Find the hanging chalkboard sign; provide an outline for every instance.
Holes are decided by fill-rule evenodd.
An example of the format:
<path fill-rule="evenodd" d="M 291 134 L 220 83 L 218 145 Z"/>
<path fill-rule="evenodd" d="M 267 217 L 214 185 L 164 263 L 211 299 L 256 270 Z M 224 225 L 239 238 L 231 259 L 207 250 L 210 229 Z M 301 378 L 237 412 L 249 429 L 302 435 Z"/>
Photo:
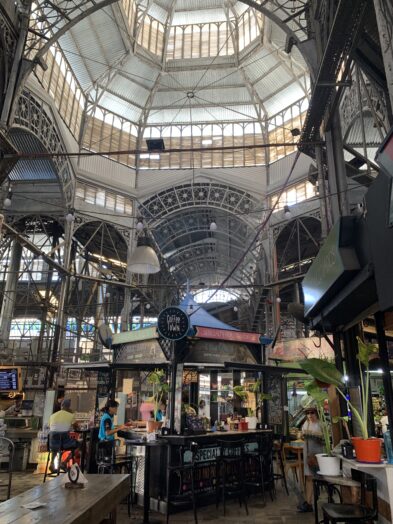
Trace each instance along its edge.
<path fill-rule="evenodd" d="M 160 312 L 157 321 L 157 328 L 160 335 L 165 339 L 174 341 L 179 340 L 185 337 L 189 330 L 189 317 L 183 310 L 177 307 L 168 307 Z"/>
<path fill-rule="evenodd" d="M 283 411 L 282 388 L 282 376 L 278 374 L 273 374 L 266 377 L 267 379 L 267 390 L 271 396 L 271 400 L 268 400 L 268 423 L 271 425 L 277 425 L 283 423 Z"/>

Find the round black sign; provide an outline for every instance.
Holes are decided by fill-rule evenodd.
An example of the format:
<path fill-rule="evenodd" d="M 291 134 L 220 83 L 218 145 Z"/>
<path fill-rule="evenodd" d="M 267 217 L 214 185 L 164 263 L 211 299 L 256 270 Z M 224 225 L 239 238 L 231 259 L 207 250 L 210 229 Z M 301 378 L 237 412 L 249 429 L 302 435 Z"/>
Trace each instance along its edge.
<path fill-rule="evenodd" d="M 179 340 L 185 337 L 189 330 L 189 317 L 183 310 L 177 307 L 169 307 L 159 312 L 157 328 L 159 333 L 163 338 L 174 341 L 175 340 Z"/>

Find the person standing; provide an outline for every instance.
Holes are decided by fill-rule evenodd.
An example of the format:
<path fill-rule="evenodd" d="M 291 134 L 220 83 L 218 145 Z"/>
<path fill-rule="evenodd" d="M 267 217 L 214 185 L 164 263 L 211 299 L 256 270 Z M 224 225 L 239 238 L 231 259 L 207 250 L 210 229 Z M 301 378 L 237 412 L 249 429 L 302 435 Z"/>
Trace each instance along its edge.
<path fill-rule="evenodd" d="M 298 506 L 298 511 L 302 513 L 305 512 L 312 512 L 313 508 L 312 504 L 313 498 L 313 485 L 312 480 L 313 476 L 317 471 L 318 467 L 316 455 L 324 452 L 322 428 L 319 421 L 317 409 L 314 407 L 310 407 L 306 409 L 306 414 L 307 418 L 302 427 L 302 433 L 304 441 L 303 455 L 304 459 L 305 489 L 305 501 Z"/>

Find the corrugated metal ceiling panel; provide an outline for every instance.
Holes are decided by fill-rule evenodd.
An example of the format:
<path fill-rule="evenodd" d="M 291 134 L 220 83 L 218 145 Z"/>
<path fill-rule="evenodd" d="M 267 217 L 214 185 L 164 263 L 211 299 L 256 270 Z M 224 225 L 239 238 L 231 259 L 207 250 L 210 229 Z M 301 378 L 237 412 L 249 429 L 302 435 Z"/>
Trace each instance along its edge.
<path fill-rule="evenodd" d="M 199 89 L 207 86 L 214 85 L 215 87 L 236 86 L 244 86 L 244 81 L 241 74 L 237 68 L 228 67 L 224 69 L 206 69 L 169 73 L 163 76 L 162 77 L 162 84 L 169 88 L 177 88 L 182 87 L 186 90 L 190 89 L 193 90 L 197 85 Z"/>
<path fill-rule="evenodd" d="M 56 180 L 57 178 L 56 171 L 52 162 L 50 159 L 36 159 L 32 160 L 28 159 L 20 159 L 9 174 L 10 179 L 14 181 L 26 181 L 49 180 Z M 11 131 L 10 140 L 19 151 L 29 153 L 35 153 L 46 152 L 46 150 L 42 143 L 32 134 L 21 130 L 15 130 Z"/>
<path fill-rule="evenodd" d="M 101 99 L 100 105 L 105 108 L 131 121 L 132 122 L 137 123 L 142 113 L 141 109 L 135 106 L 130 102 L 126 102 L 111 94 L 106 91 Z"/>
<path fill-rule="evenodd" d="M 244 88 L 230 88 L 198 90 L 195 95 L 195 99 L 192 99 L 192 103 L 200 104 L 206 102 L 207 105 L 220 105 L 228 103 L 252 103 L 248 89 Z M 189 106 L 189 101 L 184 93 L 180 91 L 171 92 L 167 91 L 165 92 L 158 92 L 154 98 L 153 103 L 153 107 L 167 107 L 171 106 L 182 107 L 185 103 L 188 108 Z"/>
<path fill-rule="evenodd" d="M 173 18 L 172 25 L 184 25 L 215 22 L 224 22 L 227 20 L 225 12 L 222 8 L 217 9 L 205 9 L 198 11 L 179 11 L 175 12 Z"/>
<path fill-rule="evenodd" d="M 270 70 L 276 66 L 279 62 L 276 52 L 272 52 L 271 50 L 267 49 L 262 49 L 251 56 L 250 59 L 245 62 L 244 68 L 250 81 L 253 82 L 262 76 L 268 74 Z M 278 77 L 275 79 L 279 81 Z"/>
<path fill-rule="evenodd" d="M 279 66 L 275 71 L 270 74 L 263 76 L 259 82 L 255 84 L 255 88 L 262 100 L 268 98 L 271 94 L 275 93 L 280 90 L 283 86 L 294 80 L 292 75 L 285 69 L 283 67 Z"/>
<path fill-rule="evenodd" d="M 147 100 L 150 93 L 150 90 L 143 87 L 120 75 L 116 75 L 116 76 L 109 85 L 108 88 L 112 93 L 124 99 L 138 101 L 138 104 L 145 104 Z"/>
<path fill-rule="evenodd" d="M 117 60 L 126 52 L 121 35 L 120 31 L 112 16 L 104 9 L 102 9 L 80 22 L 70 30 L 70 33 L 80 56 L 84 58 L 88 69 L 93 80 L 95 80 L 107 71 L 111 63 Z"/>
<path fill-rule="evenodd" d="M 168 10 L 163 8 L 156 2 L 153 2 L 149 8 L 148 13 L 151 16 L 155 19 L 159 21 L 164 25 L 168 17 Z"/>
<path fill-rule="evenodd" d="M 82 89 L 86 90 L 91 86 L 92 82 L 89 70 L 87 66 L 89 61 L 84 61 L 72 36 L 71 32 L 69 31 L 62 36 L 59 41 L 60 46 L 63 52 L 82 88 Z"/>
<path fill-rule="evenodd" d="M 275 114 L 284 108 L 289 106 L 294 103 L 298 100 L 304 97 L 304 93 L 299 84 L 294 82 L 292 85 L 282 90 L 278 93 L 269 99 L 264 101 L 264 104 L 269 115 L 273 115 Z"/>

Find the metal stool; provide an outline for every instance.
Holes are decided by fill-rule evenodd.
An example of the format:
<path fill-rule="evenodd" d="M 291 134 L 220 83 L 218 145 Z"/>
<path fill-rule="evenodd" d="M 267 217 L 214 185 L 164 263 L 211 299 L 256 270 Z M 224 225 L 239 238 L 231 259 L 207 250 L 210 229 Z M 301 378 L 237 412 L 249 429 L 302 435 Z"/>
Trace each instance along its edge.
<path fill-rule="evenodd" d="M 191 483 L 191 500 L 193 508 L 195 524 L 198 524 L 195 483 L 196 457 L 199 447 L 196 442 L 190 442 L 189 450 L 191 453 L 191 463 L 184 463 L 184 448 L 180 447 L 180 464 L 176 465 L 168 465 L 167 472 L 166 500 L 167 504 L 166 509 L 166 522 L 169 523 L 170 509 L 170 505 L 184 505 L 185 501 L 184 498 L 181 500 L 177 500 L 174 496 L 172 497 L 170 489 L 171 477 L 174 474 L 180 476 L 180 485 L 182 485 L 184 477 L 190 477 Z"/>
<path fill-rule="evenodd" d="M 248 516 L 248 510 L 246 496 L 245 467 L 244 469 L 245 456 L 244 447 L 245 442 L 243 439 L 235 441 L 218 440 L 217 442 L 220 447 L 220 455 L 217 459 L 216 465 L 216 477 L 217 481 L 216 492 L 216 506 L 218 507 L 220 500 L 220 489 L 223 497 L 224 517 L 226 509 L 226 496 L 237 495 L 239 498 L 240 507 L 243 502 Z"/>
<path fill-rule="evenodd" d="M 273 472 L 274 481 L 278 480 L 282 480 L 287 494 L 288 496 L 289 494 L 287 483 L 285 467 L 283 459 L 285 436 L 281 434 L 278 438 L 279 442 L 278 446 L 273 448 L 275 455 L 277 465 L 280 469 L 280 472 Z"/>
<path fill-rule="evenodd" d="M 12 479 L 13 465 L 15 450 L 15 446 L 13 442 L 9 439 L 5 437 L 0 437 L 0 463 L 3 462 L 3 459 L 8 459 L 8 466 L 6 472 L 8 473 L 7 496 L 7 500 L 10 498 L 11 494 Z"/>
<path fill-rule="evenodd" d="M 59 476 L 61 469 L 61 457 L 64 452 L 70 452 L 70 457 L 68 460 L 74 461 L 74 453 L 78 446 L 77 440 L 74 447 L 64 447 L 64 439 L 68 436 L 68 432 L 59 434 L 54 439 L 54 435 L 48 434 L 47 445 L 48 454 L 43 482 L 45 483 L 47 476 Z M 59 463 L 56 471 L 48 474 L 48 468 L 51 457 L 52 457 L 52 463 L 54 462 L 57 455 L 59 456 Z M 58 442 L 58 445 L 54 445 L 54 444 Z M 53 439 L 51 443 L 51 438 Z"/>

